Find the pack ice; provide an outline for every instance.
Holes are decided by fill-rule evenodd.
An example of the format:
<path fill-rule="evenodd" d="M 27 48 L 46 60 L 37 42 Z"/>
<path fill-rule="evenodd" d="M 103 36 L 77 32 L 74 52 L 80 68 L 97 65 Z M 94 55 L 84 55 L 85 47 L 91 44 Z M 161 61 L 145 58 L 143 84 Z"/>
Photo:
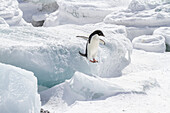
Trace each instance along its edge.
<path fill-rule="evenodd" d="M 38 95 L 37 91 L 37 80 L 33 73 L 16 67 L 9 65 L 7 65 L 0 63 L 0 103 L 0 112 L 3 113 L 39 113 L 41 105 L 39 93 Z"/>
<path fill-rule="evenodd" d="M 129 64 L 130 60 L 130 54 L 132 49 L 132 45 L 130 41 L 125 37 L 126 33 L 125 27 L 121 26 L 100 24 L 94 25 L 84 25 L 86 26 L 68 25 L 58 26 L 54 28 L 43 28 L 23 27 L 25 28 L 17 27 L 12 28 L 6 27 L 1 27 L 0 32 L 0 61 L 4 63 L 10 64 L 33 72 L 38 79 L 39 86 L 51 87 L 55 85 L 65 81 L 67 79 L 71 78 L 76 71 L 78 71 L 90 75 L 96 75 L 102 77 L 115 77 L 121 75 L 121 70 Z M 87 40 L 75 37 L 78 35 L 89 36 L 91 32 L 97 29 L 95 28 L 101 29 L 104 33 L 106 37 L 104 38 L 106 45 L 100 45 L 97 59 L 98 59 L 99 63 L 95 64 L 91 63 L 85 58 L 79 55 L 79 51 L 85 52 L 85 49 Z"/>
<path fill-rule="evenodd" d="M 132 40 L 134 39 L 132 38 L 142 35 L 151 35 L 155 29 L 162 26 L 166 26 L 170 25 L 170 12 L 169 14 L 170 9 L 170 5 L 168 0 L 167 1 L 163 1 L 159 0 L 158 1 L 152 0 L 151 1 L 145 0 L 132 0 L 127 9 L 125 10 L 118 11 L 114 11 L 110 14 L 105 17 L 104 20 L 105 23 L 115 24 L 119 25 L 123 25 L 127 27 L 128 38 Z"/>
<path fill-rule="evenodd" d="M 105 16 L 112 12 L 114 10 L 118 10 L 123 8 L 122 6 L 126 7 L 129 4 L 130 0 L 122 1 L 124 0 L 118 0 L 120 1 L 114 0 L 92 0 L 94 1 L 88 0 L 57 0 L 57 4 L 59 5 L 59 9 L 55 12 L 51 14 L 50 15 L 46 20 L 44 24 L 44 26 L 55 26 L 61 24 L 86 24 L 93 23 L 102 22 Z"/>
<path fill-rule="evenodd" d="M 4 22 L 2 23 L 12 26 L 18 26 L 29 25 L 29 24 L 25 22 L 25 21 L 22 17 L 23 14 L 21 10 L 19 9 L 17 0 L 0 0 L 1 4 L 0 5 L 0 23 Z"/>

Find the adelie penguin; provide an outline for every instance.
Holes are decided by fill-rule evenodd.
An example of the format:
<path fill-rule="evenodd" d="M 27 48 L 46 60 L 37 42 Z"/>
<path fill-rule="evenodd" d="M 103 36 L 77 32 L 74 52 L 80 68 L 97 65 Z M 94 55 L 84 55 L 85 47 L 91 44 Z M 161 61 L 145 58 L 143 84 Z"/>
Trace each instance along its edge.
<path fill-rule="evenodd" d="M 101 36 L 105 37 L 102 31 L 100 30 L 96 30 L 92 33 L 91 33 L 89 37 L 81 36 L 76 36 L 78 37 L 86 39 L 88 39 L 86 46 L 86 49 L 85 54 L 84 54 L 79 51 L 79 54 L 82 56 L 86 57 L 90 62 L 94 63 L 99 62 L 94 58 L 96 58 L 98 51 L 99 43 L 101 43 L 105 45 L 105 42 L 101 39 L 98 37 Z"/>

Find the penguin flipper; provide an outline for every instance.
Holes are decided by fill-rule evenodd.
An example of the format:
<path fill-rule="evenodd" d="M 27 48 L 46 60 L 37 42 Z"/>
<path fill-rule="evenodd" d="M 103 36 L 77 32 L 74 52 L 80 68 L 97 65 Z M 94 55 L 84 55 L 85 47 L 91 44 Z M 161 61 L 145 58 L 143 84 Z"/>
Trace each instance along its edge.
<path fill-rule="evenodd" d="M 88 40 L 88 37 L 84 36 L 75 36 L 81 38 L 82 38 L 86 40 Z"/>
<path fill-rule="evenodd" d="M 100 43 L 104 45 L 105 45 L 105 40 L 104 42 L 101 38 L 100 41 Z"/>

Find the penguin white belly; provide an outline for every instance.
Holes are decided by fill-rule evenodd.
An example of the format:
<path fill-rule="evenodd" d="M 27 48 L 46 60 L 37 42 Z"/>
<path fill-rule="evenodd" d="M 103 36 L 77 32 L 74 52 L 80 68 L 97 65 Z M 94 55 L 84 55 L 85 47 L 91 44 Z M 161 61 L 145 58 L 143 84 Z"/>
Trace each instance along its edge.
<path fill-rule="evenodd" d="M 88 48 L 88 54 L 87 52 L 88 58 L 89 60 L 96 57 L 97 55 L 99 44 L 99 39 L 95 38 L 94 39 L 93 38 L 89 44 L 88 42 L 88 46 L 87 50 Z"/>

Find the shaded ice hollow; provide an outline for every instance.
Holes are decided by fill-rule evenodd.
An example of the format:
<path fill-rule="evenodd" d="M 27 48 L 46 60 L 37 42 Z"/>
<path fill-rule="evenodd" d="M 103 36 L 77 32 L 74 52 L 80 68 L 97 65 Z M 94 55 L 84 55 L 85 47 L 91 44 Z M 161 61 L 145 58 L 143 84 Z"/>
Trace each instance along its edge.
<path fill-rule="evenodd" d="M 19 68 L 13 66 L 0 63 L 0 103 L 0 112 L 3 113 L 39 113 L 41 105 L 39 93 L 38 95 L 37 91 L 37 80 L 33 73 Z"/>
<path fill-rule="evenodd" d="M 42 26 L 44 22 L 49 15 L 51 13 L 57 10 L 58 8 L 57 2 L 54 0 L 19 0 L 19 8 L 22 10 L 23 14 L 23 18 L 28 22 L 33 24 L 33 26 Z"/>

